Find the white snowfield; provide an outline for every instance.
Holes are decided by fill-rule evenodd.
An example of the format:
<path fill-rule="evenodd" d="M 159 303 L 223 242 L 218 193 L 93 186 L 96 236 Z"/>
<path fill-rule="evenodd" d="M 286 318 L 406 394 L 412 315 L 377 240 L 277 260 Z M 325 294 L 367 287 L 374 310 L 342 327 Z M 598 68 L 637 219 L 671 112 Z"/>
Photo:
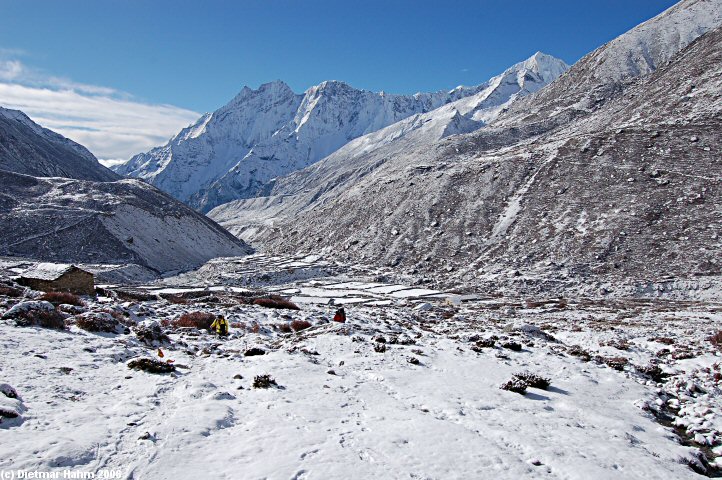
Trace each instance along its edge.
<path fill-rule="evenodd" d="M 162 376 L 129 369 L 126 365 L 132 357 L 157 357 L 157 347 L 143 346 L 133 334 L 94 334 L 72 327 L 68 332 L 16 327 L 12 321 L 0 322 L 0 382 L 13 386 L 22 400 L 13 402 L 22 416 L 0 423 L 0 471 L 23 470 L 44 472 L 120 470 L 122 479 L 226 479 L 379 478 L 461 479 L 476 478 L 629 479 L 700 478 L 684 462 L 693 461 L 695 448 L 682 446 L 670 426 L 663 426 L 647 411 L 667 404 L 681 409 L 675 423 L 698 433 L 698 441 L 718 445 L 722 404 L 712 373 L 719 370 L 720 355 L 705 338 L 722 323 L 718 305 L 632 302 L 628 305 L 580 303 L 516 306 L 512 299 L 465 303 L 456 308 L 437 301 L 416 310 L 414 302 L 396 300 L 384 307 L 347 306 L 347 324 L 329 322 L 334 307 L 304 304 L 301 311 L 264 309 L 256 305 L 172 304 L 162 300 L 120 304 L 108 298 L 86 301 L 89 312 L 110 308 L 134 321 L 173 319 L 183 312 L 199 310 L 225 314 L 232 325 L 230 338 L 222 339 L 204 333 L 171 333 L 172 344 L 160 345 L 165 359 L 174 359 L 178 371 Z M 522 370 L 551 378 L 548 390 L 529 388 L 524 396 L 498 387 Z M 656 357 L 671 378 L 656 383 L 634 369 Z M 272 327 L 290 320 L 308 320 L 313 326 L 300 332 L 283 334 Z M 570 354 L 573 344 L 608 360 L 585 362 Z M 252 388 L 255 375 L 271 374 L 278 386 L 267 389 Z M 629 362 L 620 372 L 604 364 L 614 357 L 625 357 Z M 327 290 L 370 286 L 354 280 L 327 286 Z M 477 339 L 499 337 L 495 347 L 473 349 Z M 660 351 L 694 352 L 693 358 L 676 360 Z M 512 339 L 524 346 L 520 352 L 499 346 Z M 243 356 L 249 347 L 260 347 L 268 353 L 260 356 Z M 671 346 L 653 339 L 662 336 L 675 339 Z M 376 289 L 392 296 L 397 290 L 377 285 Z M 306 282 L 278 287 L 306 289 Z"/>

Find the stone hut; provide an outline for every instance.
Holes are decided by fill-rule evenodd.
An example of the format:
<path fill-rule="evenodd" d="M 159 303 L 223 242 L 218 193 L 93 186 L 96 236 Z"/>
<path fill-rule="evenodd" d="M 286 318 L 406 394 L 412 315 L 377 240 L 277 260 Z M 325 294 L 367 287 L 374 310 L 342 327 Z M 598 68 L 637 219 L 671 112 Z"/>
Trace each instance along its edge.
<path fill-rule="evenodd" d="M 77 267 L 74 265 L 45 263 L 41 263 L 23 273 L 17 281 L 17 283 L 31 288 L 37 290 L 48 292 L 58 291 L 86 295 L 91 295 L 95 293 L 94 280 L 93 274 Z"/>

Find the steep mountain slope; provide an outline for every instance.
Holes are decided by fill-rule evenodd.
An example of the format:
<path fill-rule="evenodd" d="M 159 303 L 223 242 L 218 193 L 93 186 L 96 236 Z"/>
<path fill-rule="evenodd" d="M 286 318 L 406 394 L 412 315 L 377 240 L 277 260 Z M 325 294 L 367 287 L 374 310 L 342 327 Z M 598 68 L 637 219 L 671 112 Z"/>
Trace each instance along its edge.
<path fill-rule="evenodd" d="M 722 0 L 683 0 L 667 10 L 611 41 L 579 60 L 567 74 L 553 85 L 511 106 L 508 111 L 501 114 L 494 125 L 501 126 L 518 126 L 534 124 L 537 130 L 546 130 L 598 109 L 606 102 L 622 91 L 625 85 L 665 64 L 678 52 L 704 33 L 722 24 Z"/>
<path fill-rule="evenodd" d="M 22 112 L 0 107 L 0 169 L 30 175 L 47 177 L 48 176 L 63 177 L 99 181 L 111 181 L 119 179 L 118 175 L 101 165 L 93 155 L 84 147 L 56 133 L 42 127 L 34 122 Z"/>
<path fill-rule="evenodd" d="M 335 258 L 406 266 L 411 273 L 437 272 L 443 267 L 465 283 L 493 279 L 508 271 L 523 271 L 519 280 L 531 285 L 531 273 L 548 274 L 564 283 L 566 278 L 621 278 L 643 283 L 664 277 L 716 276 L 720 274 L 720 184 L 721 96 L 722 34 L 719 29 L 703 36 L 661 68 L 622 91 L 595 112 L 563 128 L 521 142 L 515 129 L 485 128 L 472 134 L 455 136 L 389 157 L 379 150 L 357 158 L 340 172 L 324 161 L 297 175 L 304 190 L 294 189 L 289 199 L 278 189 L 275 208 L 283 214 L 283 203 L 291 203 L 293 220 L 281 220 L 258 236 L 272 251 L 325 250 Z M 537 93 L 535 106 L 546 106 L 546 97 Z M 568 82 L 576 66 L 557 82 Z M 682 2 L 693 7 L 705 2 Z"/>
<path fill-rule="evenodd" d="M 124 180 L 113 182 L 96 182 L 59 178 L 39 178 L 0 170 L 0 182 L 3 186 L 0 196 L 0 255 L 18 256 L 52 261 L 86 263 L 136 264 L 158 273 L 193 268 L 214 257 L 243 255 L 251 252 L 248 247 L 212 221 L 146 183 L 136 180 Z"/>
<path fill-rule="evenodd" d="M 454 145 L 454 153 L 471 155 L 475 152 L 488 151 L 515 144 L 564 126 L 601 108 L 605 103 L 622 94 L 627 85 L 665 63 L 678 51 L 704 32 L 722 23 L 722 0 L 685 0 L 585 56 L 553 83 L 526 96 L 520 94 L 511 102 L 469 114 L 482 92 L 445 106 L 429 114 L 412 117 L 395 125 L 353 141 L 317 165 L 273 181 L 254 199 L 236 201 L 217 208 L 209 214 L 234 233 L 249 241 L 261 240 L 258 236 L 268 224 L 334 198 L 342 187 L 347 188 L 359 178 L 390 159 L 399 156 L 404 157 L 409 150 L 434 150 L 433 143 L 447 134 L 473 132 Z M 485 117 L 482 124 L 473 123 L 480 116 Z"/>
<path fill-rule="evenodd" d="M 308 166 L 332 153 L 355 138 L 373 132 L 411 116 L 431 111 L 441 106 L 472 96 L 471 104 L 458 106 L 465 118 L 455 117 L 446 134 L 468 131 L 481 125 L 509 100 L 536 90 L 558 77 L 566 67 L 565 63 L 540 53 L 485 83 L 475 87 L 459 87 L 451 91 L 407 96 L 357 90 L 342 82 L 325 82 L 306 91 L 304 95 L 296 95 L 282 81 L 263 85 L 257 91 L 246 88 L 230 103 L 212 114 L 205 115 L 194 125 L 185 129 L 166 145 L 136 156 L 115 170 L 119 173 L 145 179 L 179 199 L 205 211 L 227 201 L 255 196 L 271 179 Z"/>
<path fill-rule="evenodd" d="M 341 173 L 344 178 L 349 178 L 346 169 L 362 163 L 361 157 L 371 155 L 390 157 L 411 148 L 417 148 L 423 144 L 431 144 L 447 136 L 474 131 L 494 119 L 502 109 L 522 97 L 538 90 L 558 78 L 568 67 L 564 62 L 540 52 L 526 60 L 518 63 L 486 82 L 483 89 L 475 94 L 447 104 L 429 112 L 415 115 L 377 131 L 351 141 L 314 166 L 270 181 L 254 198 L 238 200 L 221 205 L 212 210 L 209 215 L 221 223 L 233 233 L 247 240 L 253 240 L 256 231 L 280 214 L 291 215 L 308 204 L 308 199 L 297 197 L 300 203 L 292 204 L 291 196 L 314 188 L 314 184 L 324 183 L 320 176 Z M 273 207 L 282 205 L 282 210 Z"/>

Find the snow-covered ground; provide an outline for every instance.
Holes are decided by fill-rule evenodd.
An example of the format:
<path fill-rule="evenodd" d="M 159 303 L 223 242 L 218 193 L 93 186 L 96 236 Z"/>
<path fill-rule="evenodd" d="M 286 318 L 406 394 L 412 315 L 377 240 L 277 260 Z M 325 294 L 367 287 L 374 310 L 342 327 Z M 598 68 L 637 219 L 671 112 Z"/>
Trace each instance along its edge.
<path fill-rule="evenodd" d="M 0 400 L 20 405 L 21 417 L 0 422 L 0 470 L 122 472 L 121 478 L 145 479 L 218 478 L 698 478 L 689 465 L 702 444 L 710 461 L 719 452 L 722 405 L 717 384 L 721 355 L 707 338 L 722 327 L 722 309 L 719 304 L 630 300 L 471 298 L 401 285 L 335 277 L 307 279 L 297 262 L 299 277 L 270 287 L 298 299 L 301 311 L 268 309 L 238 301 L 248 290 L 208 284 L 208 296 L 174 304 L 162 299 L 135 302 L 105 297 L 86 299 L 86 311 L 111 310 L 126 323 L 171 320 L 188 311 L 224 313 L 232 325 L 230 338 L 220 339 L 203 331 L 167 329 L 171 341 L 160 345 L 164 360 L 173 360 L 177 370 L 169 374 L 152 374 L 127 368 L 133 357 L 158 357 L 158 346 L 143 344 L 134 333 L 90 333 L 72 325 L 67 332 L 15 325 L 14 319 L 0 322 L 0 384 L 8 383 L 21 398 Z M 552 380 L 548 390 L 528 388 L 525 396 L 498 388 L 516 373 L 530 371 Z M 346 305 L 347 323 L 330 322 L 336 307 L 317 300 L 359 297 L 363 303 Z M 189 282 L 186 288 L 147 288 L 153 294 L 180 294 L 203 291 Z M 270 374 L 278 385 L 268 389 L 252 388 L 255 375 Z M 295 320 L 308 320 L 312 326 L 294 333 L 279 326 Z M 22 299 L 0 297 L 0 314 Z M 251 346 L 265 350 L 265 355 L 245 356 Z M 522 345 L 520 352 L 501 346 L 511 341 Z M 496 337 L 494 348 L 477 342 Z"/>

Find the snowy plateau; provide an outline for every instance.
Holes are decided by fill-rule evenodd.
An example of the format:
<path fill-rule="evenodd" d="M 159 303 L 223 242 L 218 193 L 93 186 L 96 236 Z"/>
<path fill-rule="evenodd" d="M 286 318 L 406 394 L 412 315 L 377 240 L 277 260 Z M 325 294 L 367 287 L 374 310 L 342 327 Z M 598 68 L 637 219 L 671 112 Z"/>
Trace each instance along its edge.
<path fill-rule="evenodd" d="M 137 155 L 110 171 L 82 146 L 38 125 L 19 110 L 0 109 L 0 478 L 221 479 L 695 479 L 722 475 L 722 0 L 684 0 L 569 65 L 539 52 L 478 86 L 412 95 L 367 92 L 338 81 L 323 82 L 299 95 L 281 81 L 243 89 L 231 102 L 182 130 L 165 145 Z M 229 322 L 227 335 L 218 334 L 220 316 Z"/>

